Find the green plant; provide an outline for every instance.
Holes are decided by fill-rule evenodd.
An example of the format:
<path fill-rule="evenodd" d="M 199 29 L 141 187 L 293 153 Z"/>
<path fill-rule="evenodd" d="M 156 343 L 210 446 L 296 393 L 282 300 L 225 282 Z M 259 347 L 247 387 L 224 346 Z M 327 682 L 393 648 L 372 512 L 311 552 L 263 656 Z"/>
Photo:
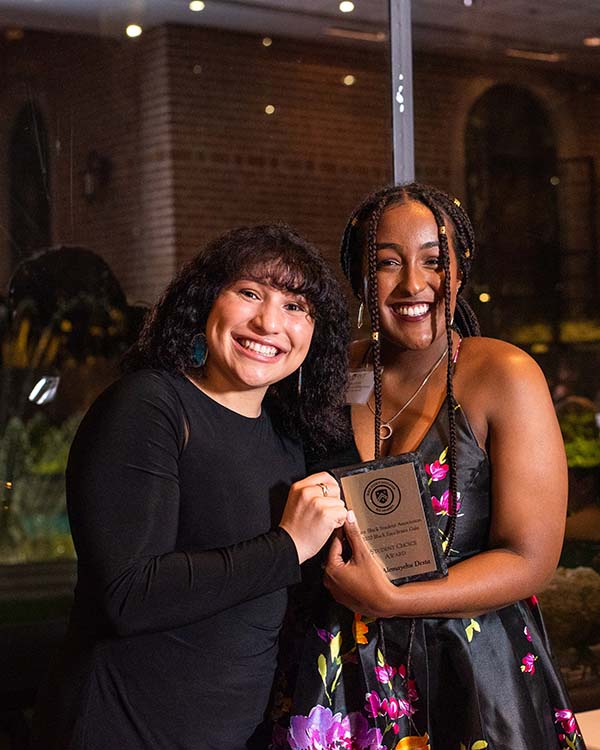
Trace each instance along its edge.
<path fill-rule="evenodd" d="M 559 422 L 564 441 L 568 464 L 569 468 L 587 468 L 600 467 L 600 434 L 596 424 L 595 415 L 592 409 L 572 408 L 559 413 Z"/>

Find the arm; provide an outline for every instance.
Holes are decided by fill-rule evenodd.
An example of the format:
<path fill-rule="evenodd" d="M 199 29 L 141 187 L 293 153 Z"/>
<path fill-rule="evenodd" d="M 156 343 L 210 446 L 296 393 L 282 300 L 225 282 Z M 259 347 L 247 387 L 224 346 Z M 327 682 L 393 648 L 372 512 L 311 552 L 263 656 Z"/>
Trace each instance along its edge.
<path fill-rule="evenodd" d="M 281 527 L 252 539 L 223 548 L 204 551 L 176 549 L 179 511 L 178 458 L 184 443 L 184 413 L 176 396 L 158 373 L 138 373 L 113 386 L 92 408 L 84 420 L 72 448 L 67 475 L 69 513 L 79 561 L 80 577 L 85 583 L 105 618 L 109 629 L 121 636 L 183 626 L 299 580 L 298 554 L 292 536 Z M 198 502 L 203 502 L 199 487 Z"/>
<path fill-rule="evenodd" d="M 398 587 L 392 585 L 368 553 L 355 525 L 347 522 L 346 531 L 353 548 L 353 557 L 345 564 L 341 557 L 341 542 L 337 540 L 332 544 L 324 582 L 337 600 L 350 608 L 369 616 L 438 617 L 469 617 L 504 606 L 532 594 L 548 581 L 556 567 L 563 539 L 567 492 L 566 467 L 563 444 L 544 377 L 538 367 L 528 356 L 511 346 L 494 342 L 497 356 L 477 373 L 483 380 L 469 407 L 485 411 L 489 433 L 490 461 L 492 468 L 492 517 L 489 549 L 451 567 L 447 578 L 433 581 L 411 583 Z"/>

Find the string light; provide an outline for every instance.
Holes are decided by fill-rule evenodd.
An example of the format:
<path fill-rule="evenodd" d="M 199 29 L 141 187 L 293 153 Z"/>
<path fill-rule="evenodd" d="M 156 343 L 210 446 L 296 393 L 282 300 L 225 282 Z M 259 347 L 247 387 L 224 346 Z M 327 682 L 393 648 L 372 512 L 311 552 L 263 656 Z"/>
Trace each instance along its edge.
<path fill-rule="evenodd" d="M 349 0 L 343 0 L 343 1 L 339 3 L 339 10 L 343 13 L 348 13 L 353 12 L 355 8 L 354 3 Z"/>
<path fill-rule="evenodd" d="M 126 27 L 126 33 L 128 37 L 132 38 L 139 37 L 142 33 L 142 27 L 136 24 L 131 24 Z"/>

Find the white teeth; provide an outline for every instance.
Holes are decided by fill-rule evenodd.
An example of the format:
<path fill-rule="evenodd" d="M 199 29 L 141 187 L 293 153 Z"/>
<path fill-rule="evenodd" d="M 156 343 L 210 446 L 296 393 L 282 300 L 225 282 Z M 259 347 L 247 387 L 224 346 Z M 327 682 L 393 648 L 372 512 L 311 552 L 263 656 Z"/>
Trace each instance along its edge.
<path fill-rule="evenodd" d="M 402 316 L 415 317 L 426 314 L 429 310 L 430 304 L 419 304 L 417 305 L 406 305 L 402 306 L 400 305 L 393 307 L 396 313 Z"/>
<path fill-rule="evenodd" d="M 278 349 L 272 346 L 264 345 L 254 341 L 245 339 L 240 339 L 239 342 L 245 349 L 249 349 L 258 353 L 264 356 L 273 357 L 278 353 Z"/>

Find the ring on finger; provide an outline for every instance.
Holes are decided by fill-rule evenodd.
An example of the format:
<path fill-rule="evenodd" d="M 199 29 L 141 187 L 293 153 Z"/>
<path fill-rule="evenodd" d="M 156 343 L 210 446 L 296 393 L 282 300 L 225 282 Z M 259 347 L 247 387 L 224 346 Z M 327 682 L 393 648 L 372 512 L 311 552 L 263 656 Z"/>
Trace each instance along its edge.
<path fill-rule="evenodd" d="M 323 483 L 318 483 L 318 486 L 321 488 L 323 496 L 326 497 L 329 495 L 327 486 Z"/>

